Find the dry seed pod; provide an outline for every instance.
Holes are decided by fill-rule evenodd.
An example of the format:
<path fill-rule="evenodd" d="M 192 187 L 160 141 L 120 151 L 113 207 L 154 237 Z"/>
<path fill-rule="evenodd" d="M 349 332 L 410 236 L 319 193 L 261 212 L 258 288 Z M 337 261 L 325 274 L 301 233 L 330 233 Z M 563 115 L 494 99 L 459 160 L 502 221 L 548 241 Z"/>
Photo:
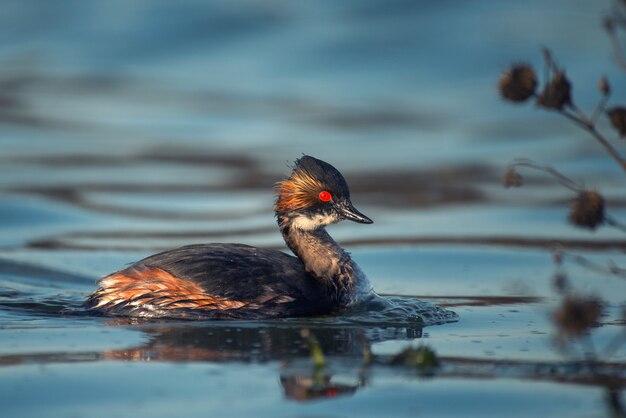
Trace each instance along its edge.
<path fill-rule="evenodd" d="M 580 192 L 576 198 L 572 202 L 568 218 L 571 223 L 577 226 L 594 230 L 605 221 L 605 206 L 604 199 L 597 191 L 589 190 L 585 190 Z"/>
<path fill-rule="evenodd" d="M 571 84 L 564 71 L 558 71 L 547 86 L 545 87 L 537 100 L 537 105 L 547 108 L 561 110 L 565 106 L 571 104 Z"/>
<path fill-rule="evenodd" d="M 607 114 L 609 117 L 612 125 L 619 133 L 622 138 L 626 138 L 626 108 L 620 106 L 616 107 L 607 110 Z"/>
<path fill-rule="evenodd" d="M 502 184 L 503 182 L 504 187 L 508 188 L 515 187 L 521 187 L 523 184 L 523 178 L 512 166 L 505 173 L 502 179 Z"/>
<path fill-rule="evenodd" d="M 598 88 L 599 92 L 605 96 L 610 95 L 611 91 L 610 85 L 606 76 L 604 76 L 599 80 L 598 84 Z"/>
<path fill-rule="evenodd" d="M 600 300 L 593 297 L 589 297 L 570 295 L 565 298 L 559 308 L 554 314 L 554 321 L 560 333 L 565 336 L 576 338 L 583 336 L 590 328 L 597 325 L 602 313 L 602 304 Z"/>
<path fill-rule="evenodd" d="M 532 96 L 534 95 L 537 84 L 537 80 L 534 69 L 530 65 L 520 64 L 510 68 L 503 73 L 499 81 L 499 89 L 503 98 L 515 102 L 524 102 Z"/>

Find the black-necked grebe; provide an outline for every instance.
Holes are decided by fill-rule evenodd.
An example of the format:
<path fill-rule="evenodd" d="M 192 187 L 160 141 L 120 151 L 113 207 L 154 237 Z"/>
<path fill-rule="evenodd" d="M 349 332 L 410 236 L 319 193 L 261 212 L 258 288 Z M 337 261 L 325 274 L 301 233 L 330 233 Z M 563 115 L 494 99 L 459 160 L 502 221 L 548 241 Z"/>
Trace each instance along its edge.
<path fill-rule="evenodd" d="M 294 257 L 280 251 L 258 248 L 241 244 L 205 244 L 191 245 L 153 255 L 135 263 L 129 267 L 100 279 L 98 283 L 100 288 L 88 297 L 87 306 L 107 315 L 153 318 L 266 318 L 289 317 L 325 314 L 367 300 L 375 295 L 368 279 L 351 257 L 326 232 L 325 227 L 344 219 L 369 224 L 373 221 L 361 213 L 352 205 L 347 184 L 341 173 L 328 163 L 309 156 L 304 156 L 297 160 L 289 178 L 279 183 L 275 211 L 280 230 L 287 245 L 298 257 Z"/>

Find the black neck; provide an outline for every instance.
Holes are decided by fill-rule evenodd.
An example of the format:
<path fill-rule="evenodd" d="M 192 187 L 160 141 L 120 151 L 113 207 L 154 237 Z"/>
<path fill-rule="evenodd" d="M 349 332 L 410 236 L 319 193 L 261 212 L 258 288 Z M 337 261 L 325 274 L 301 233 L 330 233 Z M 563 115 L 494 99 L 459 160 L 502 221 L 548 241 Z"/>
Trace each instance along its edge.
<path fill-rule="evenodd" d="M 305 266 L 306 270 L 318 278 L 328 280 L 341 279 L 344 274 L 351 272 L 352 261 L 348 253 L 343 250 L 332 238 L 323 227 L 311 230 L 303 230 L 292 226 L 288 220 L 279 218 L 280 229 L 287 246 L 298 256 Z"/>
<path fill-rule="evenodd" d="M 352 260 L 349 254 L 340 247 L 332 238 L 323 227 L 309 230 L 302 229 L 292 225 L 292 219 L 287 216 L 277 214 L 278 221 L 282 235 L 287 245 L 302 262 L 307 272 L 322 282 L 341 304 L 348 305 L 363 299 L 373 293 L 370 282 L 360 269 Z"/>

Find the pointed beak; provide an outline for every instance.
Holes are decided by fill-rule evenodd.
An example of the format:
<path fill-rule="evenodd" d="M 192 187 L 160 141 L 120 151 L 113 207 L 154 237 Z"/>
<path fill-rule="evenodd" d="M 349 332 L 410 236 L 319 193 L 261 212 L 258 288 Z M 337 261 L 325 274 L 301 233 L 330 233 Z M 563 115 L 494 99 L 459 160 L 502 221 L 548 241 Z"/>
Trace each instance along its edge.
<path fill-rule="evenodd" d="M 338 208 L 339 212 L 343 218 L 349 220 L 360 223 L 367 224 L 371 224 L 374 222 L 370 218 L 363 214 L 354 207 L 351 202 L 347 202 L 347 203 L 343 205 L 339 205 Z"/>

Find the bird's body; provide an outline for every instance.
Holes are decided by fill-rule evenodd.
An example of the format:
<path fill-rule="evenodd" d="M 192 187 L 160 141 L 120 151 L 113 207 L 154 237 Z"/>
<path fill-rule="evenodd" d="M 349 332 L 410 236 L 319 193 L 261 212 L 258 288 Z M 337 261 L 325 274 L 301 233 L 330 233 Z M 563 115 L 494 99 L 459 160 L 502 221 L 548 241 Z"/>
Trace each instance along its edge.
<path fill-rule="evenodd" d="M 279 193 L 276 204 L 276 215 L 280 230 L 288 246 L 297 257 L 275 250 L 257 248 L 241 244 L 202 244 L 186 246 L 147 257 L 122 270 L 105 277 L 99 281 L 100 288 L 87 298 L 87 306 L 108 315 L 152 318 L 156 317 L 193 319 L 210 318 L 269 318 L 320 315 L 353 305 L 371 298 L 374 294 L 368 279 L 348 254 L 329 236 L 324 227 L 345 218 L 364 223 L 373 222 L 352 207 L 347 186 L 343 177 L 335 168 L 324 162 L 307 155 L 298 160 L 289 178 L 279 184 Z"/>

